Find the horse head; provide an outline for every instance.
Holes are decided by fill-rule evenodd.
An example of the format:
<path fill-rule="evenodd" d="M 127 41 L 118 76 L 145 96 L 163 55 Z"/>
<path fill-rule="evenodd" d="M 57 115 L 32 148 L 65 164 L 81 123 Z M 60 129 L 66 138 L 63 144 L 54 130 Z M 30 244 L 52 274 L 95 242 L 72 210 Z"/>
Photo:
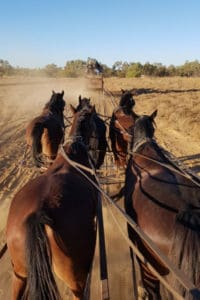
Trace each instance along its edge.
<path fill-rule="evenodd" d="M 52 94 L 52 95 L 50 99 L 45 105 L 44 110 L 48 110 L 52 112 L 53 113 L 63 113 L 65 106 L 65 100 L 63 99 L 64 93 L 64 91 L 60 92 L 62 93 L 56 93 L 53 89 Z"/>
<path fill-rule="evenodd" d="M 63 100 L 64 92 L 63 90 L 61 93 L 56 93 L 53 91 L 52 90 L 52 95 L 50 101 L 49 109 L 52 111 L 56 111 L 63 112 L 64 110 L 65 105 L 65 101 L 64 98 Z"/>
<path fill-rule="evenodd" d="M 136 148 L 137 148 L 138 144 L 140 145 L 143 141 L 145 141 L 154 137 L 155 125 L 155 120 L 154 120 L 157 115 L 157 110 L 156 110 L 150 115 L 142 115 L 138 117 L 133 128 L 133 134 L 134 138 L 133 147 Z"/>
<path fill-rule="evenodd" d="M 69 136 L 72 137 L 81 137 L 81 139 L 87 147 L 89 144 L 89 140 L 95 127 L 94 119 L 95 113 L 96 115 L 95 106 L 89 105 L 91 106 L 86 106 L 79 110 L 72 105 L 70 105 L 71 110 L 74 116 L 72 124 L 71 129 Z"/>
<path fill-rule="evenodd" d="M 122 93 L 121 98 L 119 103 L 120 107 L 124 108 L 122 109 L 128 112 L 129 113 L 130 113 L 135 104 L 135 100 L 133 99 L 133 95 L 131 91 L 127 90 L 123 90 L 122 88 Z"/>
<path fill-rule="evenodd" d="M 85 107 L 91 108 L 93 106 L 90 104 L 90 100 L 92 99 L 84 97 L 82 98 L 80 94 L 79 96 L 79 102 L 76 108 L 77 111 L 79 111 Z"/>

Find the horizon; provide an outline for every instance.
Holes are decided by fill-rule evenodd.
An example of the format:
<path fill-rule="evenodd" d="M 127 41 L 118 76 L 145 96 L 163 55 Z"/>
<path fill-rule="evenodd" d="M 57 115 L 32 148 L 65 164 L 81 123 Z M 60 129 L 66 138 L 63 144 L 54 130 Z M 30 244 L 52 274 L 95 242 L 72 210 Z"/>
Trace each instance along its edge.
<path fill-rule="evenodd" d="M 200 20 L 198 15 L 200 10 L 200 2 L 196 0 L 187 1 L 173 0 L 161 4 L 158 0 L 136 2 L 131 0 L 126 0 L 122 3 L 118 0 L 114 2 L 102 0 L 96 3 L 90 0 L 72 2 L 61 0 L 55 3 L 51 0 L 35 1 L 31 0 L 27 3 L 23 0 L 16 2 L 10 0 L 1 3 L 0 24 L 1 45 L 0 50 L 0 58 L 9 62 L 13 67 L 30 68 L 43 68 L 49 64 L 54 64 L 60 67 L 64 67 L 67 61 L 80 59 L 86 61 L 89 56 L 95 58 L 100 62 L 110 67 L 117 61 L 132 63 L 138 62 L 144 65 L 147 61 L 151 64 L 160 63 L 166 66 L 172 65 L 177 66 L 182 65 L 187 61 L 200 60 L 200 42 L 198 38 L 198 28 L 200 28 Z"/>
<path fill-rule="evenodd" d="M 156 62 L 152 63 L 148 61 L 144 63 L 142 63 L 137 61 L 133 62 L 135 61 L 130 62 L 122 61 L 122 63 L 126 63 L 130 64 L 139 63 L 143 66 L 144 65 L 147 63 L 151 64 L 152 65 L 160 64 L 165 67 L 167 68 L 171 66 L 174 66 L 176 68 L 185 65 L 186 63 L 190 63 L 193 62 L 198 61 L 199 64 L 200 62 L 200 61 L 196 59 L 195 59 L 191 61 L 186 61 L 182 64 L 178 65 L 174 65 L 172 64 L 166 65 L 161 62 Z M 18 66 L 13 66 L 8 60 L 4 60 L 3 58 L 4 61 L 8 61 L 8 62 L 11 66 L 12 67 L 22 69 L 28 69 L 32 70 L 37 69 L 45 69 L 45 67 L 49 65 L 53 64 L 55 63 L 48 63 L 44 66 L 40 67 L 30 66 L 32 67 L 26 66 L 22 66 L 16 65 Z M 87 58 L 86 60 L 83 60 L 78 58 L 74 59 L 76 58 L 73 59 L 69 61 L 66 61 L 64 65 L 62 66 L 54 65 L 58 68 L 64 69 L 67 62 L 79 60 L 86 62 L 87 62 Z M 100 64 L 105 65 L 109 68 L 111 69 L 113 66 L 115 62 L 111 65 L 110 66 L 104 63 L 105 62 L 100 62 Z M 119 60 L 115 61 L 118 62 L 119 62 Z M 2 58 L 0 58 L 1 61 Z"/>

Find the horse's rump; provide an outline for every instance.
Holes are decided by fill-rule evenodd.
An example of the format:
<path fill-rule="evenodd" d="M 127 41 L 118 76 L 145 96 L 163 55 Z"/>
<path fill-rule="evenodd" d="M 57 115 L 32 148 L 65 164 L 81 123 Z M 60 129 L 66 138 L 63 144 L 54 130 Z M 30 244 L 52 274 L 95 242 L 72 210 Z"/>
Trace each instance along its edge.
<path fill-rule="evenodd" d="M 32 148 L 33 161 L 34 160 L 36 166 L 39 167 L 44 163 L 42 155 L 46 156 L 51 159 L 55 159 L 58 150 L 59 144 L 63 141 L 64 137 L 64 117 L 63 113 L 65 105 L 65 101 L 63 99 L 64 91 L 61 93 L 56 93 L 53 91 L 52 97 L 45 105 L 41 114 L 37 117 L 32 120 L 28 125 L 26 129 L 26 139 L 27 145 Z"/>

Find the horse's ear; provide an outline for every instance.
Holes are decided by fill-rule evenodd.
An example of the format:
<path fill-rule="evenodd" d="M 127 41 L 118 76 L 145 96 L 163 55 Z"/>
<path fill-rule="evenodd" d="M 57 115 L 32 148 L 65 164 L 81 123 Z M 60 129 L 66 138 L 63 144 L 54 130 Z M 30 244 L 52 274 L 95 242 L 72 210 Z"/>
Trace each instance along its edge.
<path fill-rule="evenodd" d="M 71 104 L 70 103 L 70 108 L 73 114 L 75 114 L 77 111 L 75 107 Z"/>
<path fill-rule="evenodd" d="M 150 116 L 150 117 L 153 121 L 157 115 L 157 108 Z"/>
<path fill-rule="evenodd" d="M 126 93 L 125 92 L 125 90 L 123 89 L 121 89 L 122 94 Z"/>
<path fill-rule="evenodd" d="M 81 99 L 82 99 L 80 94 L 79 97 L 79 104 L 81 104 Z"/>
<path fill-rule="evenodd" d="M 64 90 L 62 90 L 61 94 L 63 97 L 64 93 Z"/>

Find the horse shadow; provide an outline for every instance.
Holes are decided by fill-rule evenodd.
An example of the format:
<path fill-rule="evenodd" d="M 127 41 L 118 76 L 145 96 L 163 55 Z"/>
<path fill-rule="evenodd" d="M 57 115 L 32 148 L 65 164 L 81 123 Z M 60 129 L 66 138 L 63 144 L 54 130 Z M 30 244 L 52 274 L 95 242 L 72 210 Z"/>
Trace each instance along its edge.
<path fill-rule="evenodd" d="M 169 89 L 163 90 L 159 89 L 145 88 L 133 88 L 129 91 L 131 91 L 133 96 L 138 96 L 144 94 L 154 94 L 152 93 L 159 94 L 177 93 L 183 93 L 196 92 L 200 92 L 200 89 Z M 120 91 L 112 91 L 112 95 L 116 97 L 120 97 L 121 93 Z"/>
<path fill-rule="evenodd" d="M 180 161 L 190 168 L 190 170 L 191 170 L 196 173 L 200 173 L 200 153 L 192 155 L 184 156 L 178 158 L 179 160 Z M 196 164 L 195 165 L 191 167 L 190 165 L 191 161 L 194 161 L 198 163 Z"/>

